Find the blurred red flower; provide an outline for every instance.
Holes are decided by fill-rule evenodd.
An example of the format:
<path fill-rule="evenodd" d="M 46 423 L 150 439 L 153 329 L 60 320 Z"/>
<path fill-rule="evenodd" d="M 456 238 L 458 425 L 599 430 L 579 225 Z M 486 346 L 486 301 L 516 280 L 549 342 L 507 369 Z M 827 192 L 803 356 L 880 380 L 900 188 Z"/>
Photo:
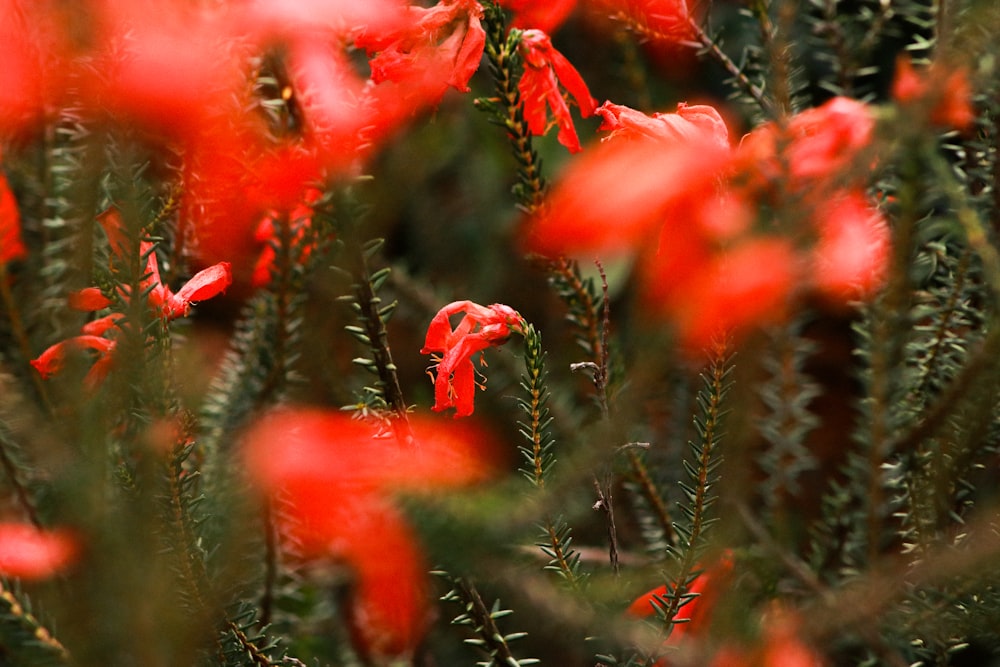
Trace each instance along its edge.
<path fill-rule="evenodd" d="M 66 65 L 69 53 L 65 16 L 58 4 L 45 0 L 0 0 L 0 108 L 0 134 L 8 138 L 18 136 L 40 126 L 63 95 L 68 69 Z"/>
<path fill-rule="evenodd" d="M 814 286 L 835 303 L 844 303 L 859 299 L 870 298 L 885 282 L 891 258 L 891 235 L 889 227 L 883 215 L 861 191 L 852 190 L 820 204 L 814 212 L 814 223 L 817 229 L 818 237 L 811 256 L 812 269 L 810 273 Z"/>
<path fill-rule="evenodd" d="M 757 128 L 743 138 L 735 157 L 739 168 L 748 178 L 752 185 L 767 187 L 769 181 L 779 181 L 781 188 L 792 190 L 811 190 L 821 183 L 841 185 L 846 181 L 856 181 L 871 174 L 868 165 L 859 161 L 863 151 L 870 146 L 875 126 L 875 118 L 868 105 L 850 98 L 838 96 L 818 107 L 805 110 L 788 119 L 784 125 L 769 123 Z"/>
<path fill-rule="evenodd" d="M 355 572 L 356 584 L 351 590 L 347 612 L 357 649 L 368 657 L 403 657 L 417 648 L 429 626 L 431 610 L 426 575 L 428 567 L 416 538 L 390 499 L 397 493 L 428 492 L 482 481 L 493 475 L 499 450 L 490 434 L 466 422 L 443 421 L 420 415 L 409 416 L 410 441 L 402 441 L 391 428 L 351 418 L 342 412 L 303 408 L 276 411 L 253 424 L 245 439 L 244 455 L 250 477 L 279 508 L 276 514 L 281 534 L 310 558 L 327 556 L 344 562 Z"/>
<path fill-rule="evenodd" d="M 663 643 L 663 647 L 677 647 L 686 636 L 705 636 L 711 622 L 711 615 L 719 599 L 728 587 L 735 566 L 732 551 L 727 549 L 708 567 L 702 570 L 685 590 L 683 594 L 695 596 L 679 608 L 670 629 L 670 634 Z M 649 618 L 655 615 L 658 607 L 665 608 L 669 603 L 667 585 L 662 585 L 647 592 L 633 601 L 626 611 L 626 615 L 633 618 Z M 668 661 L 664 658 L 656 663 L 658 667 L 666 667 Z"/>
<path fill-rule="evenodd" d="M 429 326 L 421 354 L 441 354 L 440 358 L 432 367 L 436 369 L 435 384 L 435 403 L 432 410 L 439 411 L 456 408 L 455 418 L 464 417 L 473 414 L 476 384 L 473 357 L 487 348 L 505 343 L 511 334 L 523 331 L 525 323 L 522 317 L 510 307 L 502 304 L 495 304 L 485 307 L 470 301 L 457 301 L 444 306 L 434 317 Z M 464 314 L 458 325 L 453 328 L 449 318 L 457 314 Z"/>
<path fill-rule="evenodd" d="M 22 241 L 20 216 L 16 200 L 4 173 L 0 169 L 0 265 L 4 265 L 10 262 L 23 258 L 27 254 L 27 250 Z"/>
<path fill-rule="evenodd" d="M 687 0 L 585 0 L 593 11 L 623 23 L 645 38 L 666 42 L 677 42 L 690 39 L 693 33 L 691 16 Z"/>
<path fill-rule="evenodd" d="M 837 97 L 826 104 L 790 118 L 784 126 L 768 124 L 747 135 L 738 149 L 730 149 L 723 117 L 712 107 L 680 105 L 675 113 L 646 114 L 608 102 L 596 111 L 604 120 L 601 129 L 609 132 L 602 145 L 572 163 L 549 194 L 542 210 L 531 219 L 526 232 L 528 248 L 547 256 L 637 254 L 644 296 L 651 311 L 672 321 L 682 346 L 691 353 L 708 346 L 721 334 L 741 334 L 753 327 L 782 320 L 795 296 L 805 289 L 816 289 L 836 304 L 871 296 L 883 283 L 889 260 L 889 230 L 880 211 L 863 194 L 862 176 L 871 170 L 859 167 L 874 131 L 874 118 L 865 104 Z M 809 220 L 810 225 L 791 225 L 791 220 Z"/>
<path fill-rule="evenodd" d="M 902 105 L 915 106 L 922 106 L 932 124 L 962 132 L 970 128 L 976 116 L 972 103 L 972 91 L 966 68 L 956 68 L 950 69 L 938 64 L 918 73 L 908 56 L 899 56 L 896 65 L 896 72 L 891 91 L 893 99 Z"/>
<path fill-rule="evenodd" d="M 584 80 L 568 60 L 554 48 L 548 35 L 540 30 L 530 28 L 522 33 L 519 45 L 524 67 L 518 86 L 525 120 L 532 135 L 543 136 L 550 127 L 547 109 L 551 109 L 554 124 L 558 126 L 558 141 L 572 152 L 580 151 L 581 147 L 566 99 L 560 88 L 560 84 L 576 102 L 582 117 L 588 117 L 593 114 L 597 106 L 596 100 L 592 97 Z"/>
<path fill-rule="evenodd" d="M 500 5 L 513 13 L 511 27 L 522 29 L 537 29 L 550 34 L 559 27 L 576 7 L 577 0 L 501 0 Z"/>
<path fill-rule="evenodd" d="M 5 522 L 0 524 L 0 573 L 4 576 L 29 580 L 47 578 L 64 570 L 74 562 L 79 550 L 77 542 L 66 530 L 41 530 L 31 525 L 22 523 Z"/>

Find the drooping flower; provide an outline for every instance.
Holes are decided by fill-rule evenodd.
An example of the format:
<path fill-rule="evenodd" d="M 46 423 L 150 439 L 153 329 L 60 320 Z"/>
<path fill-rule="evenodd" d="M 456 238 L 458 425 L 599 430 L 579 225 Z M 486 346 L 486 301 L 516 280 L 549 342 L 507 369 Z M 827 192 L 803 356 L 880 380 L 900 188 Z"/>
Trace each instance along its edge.
<path fill-rule="evenodd" d="M 925 108 L 929 120 L 933 125 L 965 132 L 972 124 L 976 116 L 972 104 L 972 92 L 967 70 L 963 68 L 947 68 L 939 64 L 935 64 L 925 71 L 918 73 L 909 57 L 902 56 L 897 59 L 896 72 L 891 91 L 893 99 L 902 105 L 912 106 L 919 105 Z"/>
<path fill-rule="evenodd" d="M 84 379 L 84 385 L 90 388 L 96 387 L 105 379 L 113 364 L 113 352 L 116 347 L 116 340 L 104 337 L 101 335 L 83 334 L 65 340 L 55 344 L 46 349 L 40 356 L 30 362 L 43 379 L 48 379 L 62 370 L 64 366 L 66 357 L 71 351 L 86 350 L 91 350 L 97 353 L 97 359 L 91 367 Z"/>
<path fill-rule="evenodd" d="M 761 620 L 761 638 L 756 646 L 748 646 L 737 644 L 727 644 L 715 653 L 708 667 L 824 667 L 827 661 L 800 637 L 801 620 L 791 612 L 782 608 L 779 603 L 774 603 Z"/>
<path fill-rule="evenodd" d="M 741 242 L 728 249 L 711 252 L 711 257 L 695 270 L 675 276 L 664 269 L 658 280 L 669 282 L 676 279 L 680 284 L 663 297 L 650 299 L 654 306 L 664 307 L 674 323 L 680 345 L 685 350 L 696 354 L 729 334 L 739 338 L 751 328 L 775 324 L 784 320 L 789 310 L 789 302 L 801 273 L 801 267 L 792 243 L 784 238 L 753 238 Z M 647 269 L 647 279 L 651 289 L 662 295 L 664 291 Z M 656 258 L 651 258 L 650 263 L 656 266 Z"/>
<path fill-rule="evenodd" d="M 188 316 L 194 304 L 221 294 L 232 282 L 231 268 L 227 262 L 221 262 L 197 273 L 176 292 L 163 283 L 152 242 L 140 241 L 139 246 L 140 257 L 145 258 L 144 278 L 139 286 L 148 306 L 156 316 L 169 320 Z M 114 354 L 125 317 L 122 312 L 114 312 L 82 325 L 81 334 L 52 345 L 30 363 L 45 380 L 63 369 L 67 354 L 81 350 L 91 350 L 97 354 L 97 359 L 83 381 L 89 387 L 95 387 L 103 381 L 114 364 Z M 128 251 L 123 223 L 117 210 L 111 207 L 97 217 L 106 234 L 114 257 L 123 258 Z M 96 312 L 109 307 L 114 303 L 97 288 L 91 287 L 69 294 L 68 301 L 70 307 L 86 312 Z M 117 296 L 126 301 L 133 298 L 125 286 L 119 286 Z"/>
<path fill-rule="evenodd" d="M 232 282 L 232 272 L 230 262 L 220 262 L 197 273 L 175 293 L 162 280 L 154 244 L 148 241 L 139 241 L 139 256 L 145 259 L 144 277 L 141 284 L 144 293 L 148 294 L 148 304 L 156 312 L 169 320 L 188 316 L 192 305 L 197 302 L 209 299 L 224 292 Z M 124 224 L 117 209 L 111 207 L 100 214 L 97 218 L 105 232 L 112 250 L 112 254 L 120 259 L 128 253 Z M 104 308 L 91 292 L 88 300 L 96 307 L 89 310 Z M 71 298 L 80 301 L 82 296 L 78 293 Z M 130 295 L 123 293 L 122 297 L 127 299 Z"/>
<path fill-rule="evenodd" d="M 22 258 L 28 253 L 21 237 L 21 230 L 20 215 L 14 195 L 4 174 L 0 170 L 0 266 Z"/>
<path fill-rule="evenodd" d="M 0 572 L 3 576 L 30 580 L 47 578 L 64 570 L 74 562 L 79 551 L 78 542 L 67 530 L 41 530 L 29 524 L 3 521 L 0 525 Z"/>
<path fill-rule="evenodd" d="M 367 30 L 358 35 L 355 41 L 355 45 L 374 55 L 369 62 L 372 80 L 377 84 L 385 81 L 412 84 L 429 91 L 431 99 L 439 100 L 449 85 L 461 92 L 469 92 L 468 82 L 480 65 L 486 41 L 486 35 L 481 23 L 485 11 L 478 0 L 445 0 L 432 7 L 407 6 L 405 26 L 394 30 Z"/>
<path fill-rule="evenodd" d="M 473 356 L 492 346 L 498 346 L 507 341 L 511 334 L 523 331 L 525 323 L 521 315 L 507 305 L 495 304 L 485 307 L 470 301 L 456 301 L 442 308 L 434 317 L 429 326 L 421 354 L 440 354 L 440 359 L 436 363 L 434 411 L 440 411 L 455 408 L 455 418 L 464 417 L 473 414 L 476 383 Z M 461 321 L 453 329 L 450 318 L 458 314 L 463 314 Z"/>
<path fill-rule="evenodd" d="M 566 99 L 561 90 L 560 85 L 575 101 L 583 118 L 594 114 L 597 104 L 580 74 L 562 54 L 554 48 L 548 35 L 541 30 L 529 29 L 522 33 L 519 45 L 524 64 L 524 70 L 518 85 L 525 120 L 531 133 L 536 136 L 543 136 L 552 124 L 558 125 L 558 141 L 572 152 L 579 152 L 581 148 Z M 547 117 L 550 108 L 554 121 L 550 124 Z"/>
<path fill-rule="evenodd" d="M 335 411 L 302 408 L 277 411 L 261 419 L 248 431 L 244 452 L 249 476 L 280 509 L 276 514 L 280 532 L 308 558 L 332 558 L 347 564 L 356 574 L 345 612 L 356 648 L 370 658 L 406 657 L 420 644 L 429 626 L 431 607 L 426 575 L 427 564 L 415 535 L 391 501 L 393 494 L 436 491 L 482 481 L 492 475 L 498 450 L 490 434 L 466 422 L 458 423 L 412 414 L 407 425 L 413 441 L 402 442 L 395 432 Z"/>

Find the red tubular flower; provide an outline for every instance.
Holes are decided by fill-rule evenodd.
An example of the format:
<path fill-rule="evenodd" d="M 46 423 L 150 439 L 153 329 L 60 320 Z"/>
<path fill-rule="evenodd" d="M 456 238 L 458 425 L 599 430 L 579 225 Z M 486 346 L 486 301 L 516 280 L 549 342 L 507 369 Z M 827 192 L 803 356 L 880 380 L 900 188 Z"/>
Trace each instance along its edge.
<path fill-rule="evenodd" d="M 21 232 L 20 217 L 16 201 L 4 174 L 0 170 L 0 265 L 23 258 L 28 253 L 21 239 Z"/>
<path fill-rule="evenodd" d="M 40 126 L 65 89 L 65 78 L 69 69 L 68 24 L 64 19 L 65 10 L 56 3 L 44 0 L 0 0 L 0 64 L 0 129 L 0 134 L 7 138 L 30 132 Z"/>
<path fill-rule="evenodd" d="M 490 434 L 468 424 L 411 415 L 409 422 L 412 442 L 404 442 L 372 424 L 357 420 L 340 412 L 311 409 L 287 409 L 267 415 L 248 431 L 244 451 L 249 474 L 271 500 L 282 507 L 277 514 L 281 534 L 300 547 L 308 558 L 331 557 L 347 564 L 356 574 L 346 612 L 356 648 L 366 656 L 382 659 L 407 657 L 420 643 L 430 624 L 430 600 L 426 577 L 427 563 L 412 531 L 389 499 L 398 492 L 426 492 L 483 481 L 492 474 L 498 449 Z"/>
<path fill-rule="evenodd" d="M 822 667 L 827 664 L 825 660 L 801 639 L 799 632 L 800 622 L 798 618 L 775 603 L 762 620 L 762 634 L 761 643 L 755 647 L 727 645 L 717 652 L 710 663 L 710 667 Z"/>
<path fill-rule="evenodd" d="M 55 344 L 46 349 L 39 357 L 30 362 L 43 378 L 47 379 L 62 370 L 67 352 L 74 350 L 90 349 L 97 352 L 97 359 L 84 379 L 84 383 L 87 387 L 94 388 L 102 382 L 110 370 L 113 358 L 112 354 L 116 346 L 116 341 L 99 335 L 85 334 L 67 339 Z"/>
<path fill-rule="evenodd" d="M 86 312 L 93 312 L 110 306 L 112 302 L 102 292 L 99 287 L 90 287 L 71 293 L 68 298 L 68 305 L 75 310 Z"/>
<path fill-rule="evenodd" d="M 64 570 L 74 562 L 79 550 L 77 542 L 68 532 L 61 530 L 42 531 L 31 525 L 20 523 L 7 522 L 0 524 L 0 575 L 29 580 L 46 578 Z"/>
<path fill-rule="evenodd" d="M 597 104 L 579 73 L 565 57 L 554 48 L 548 35 L 537 28 L 523 31 L 519 46 L 524 62 L 524 70 L 517 87 L 523 104 L 524 118 L 532 135 L 543 136 L 549 127 L 547 108 L 551 109 L 555 124 L 559 126 L 558 141 L 572 152 L 580 152 L 581 146 L 566 101 L 560 89 L 560 84 L 576 102 L 582 117 L 588 117 L 594 113 Z"/>
<path fill-rule="evenodd" d="M 391 82 L 416 84 L 432 93 L 433 99 L 439 99 L 449 85 L 461 92 L 469 92 L 468 81 L 479 68 L 486 42 L 486 35 L 481 23 L 484 12 L 479 0 L 446 0 L 430 8 L 411 6 L 407 7 L 407 26 L 394 30 L 367 30 L 356 38 L 355 45 L 371 54 L 377 54 L 369 62 L 374 83 Z"/>
<path fill-rule="evenodd" d="M 592 254 L 602 256 L 629 253 L 640 257 L 642 284 L 651 311 L 672 320 L 683 346 L 693 353 L 723 333 L 746 333 L 753 325 L 774 323 L 784 317 L 795 296 L 807 289 L 815 289 L 839 303 L 869 296 L 881 285 L 889 259 L 889 230 L 877 208 L 863 196 L 859 161 L 871 140 L 875 121 L 868 107 L 853 99 L 839 98 L 790 118 L 783 128 L 768 124 L 746 136 L 738 149 L 730 150 L 725 122 L 713 107 L 679 105 L 677 113 L 648 115 L 608 102 L 597 111 L 604 121 L 601 128 L 610 132 L 601 145 L 570 164 L 527 229 L 527 248 L 549 256 Z M 778 228 L 770 221 L 791 215 L 805 213 L 811 227 Z"/>
<path fill-rule="evenodd" d="M 475 369 L 472 358 L 476 354 L 490 347 L 503 344 L 512 333 L 521 332 L 525 325 L 523 318 L 509 306 L 498 304 L 485 307 L 470 301 L 458 301 L 447 305 L 436 314 L 429 326 L 421 354 L 442 354 L 440 360 L 436 363 L 435 392 L 435 403 L 432 410 L 439 411 L 456 408 L 455 418 L 472 415 L 474 409 L 475 379 Z M 450 317 L 460 313 L 465 313 L 460 322 L 453 330 Z"/>
<path fill-rule="evenodd" d="M 657 112 L 649 115 L 625 106 L 607 101 L 595 111 L 604 120 L 598 130 L 610 132 L 603 141 L 647 138 L 662 140 L 666 142 L 712 142 L 722 149 L 728 149 L 730 144 L 728 127 L 716 108 L 708 105 L 688 105 L 684 103 L 678 104 L 676 112 L 668 113 Z"/>

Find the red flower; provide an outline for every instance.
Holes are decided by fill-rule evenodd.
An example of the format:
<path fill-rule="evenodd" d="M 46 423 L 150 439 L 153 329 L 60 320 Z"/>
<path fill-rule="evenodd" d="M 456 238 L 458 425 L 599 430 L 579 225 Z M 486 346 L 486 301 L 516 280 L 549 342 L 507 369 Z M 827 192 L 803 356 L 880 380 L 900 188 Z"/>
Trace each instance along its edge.
<path fill-rule="evenodd" d="M 727 549 L 720 556 L 709 568 L 703 570 L 691 583 L 684 592 L 695 597 L 679 608 L 670 629 L 670 633 L 662 647 L 677 647 L 685 637 L 702 636 L 707 632 L 715 606 L 727 587 L 735 566 L 732 551 Z M 626 611 L 627 616 L 635 618 L 648 618 L 654 615 L 657 607 L 662 605 L 668 593 L 667 586 L 663 585 L 649 591 L 633 601 Z M 666 667 L 666 660 L 662 659 L 656 664 L 660 667 Z"/>
<path fill-rule="evenodd" d="M 724 120 L 714 107 L 707 105 L 696 105 L 690 106 L 685 103 L 678 104 L 676 112 L 670 113 L 662 113 L 658 112 L 648 115 L 628 107 L 607 101 L 595 111 L 604 119 L 598 130 L 610 132 L 604 141 L 642 138 L 659 139 L 669 143 L 684 142 L 713 142 L 723 149 L 729 149 L 729 132 Z"/>
<path fill-rule="evenodd" d="M 710 667 L 822 667 L 828 663 L 810 647 L 802 641 L 799 635 L 800 619 L 783 609 L 776 602 L 762 620 L 762 634 L 761 643 L 755 647 L 727 645 L 717 652 L 710 663 Z"/>
<path fill-rule="evenodd" d="M 446 0 L 430 8 L 407 6 L 405 27 L 393 30 L 367 30 L 356 38 L 355 45 L 375 55 L 369 62 L 374 83 L 388 81 L 415 85 L 428 91 L 430 99 L 437 101 L 449 85 L 461 92 L 469 92 L 468 81 L 479 67 L 485 46 L 486 35 L 481 23 L 484 12 L 479 0 Z"/>
<path fill-rule="evenodd" d="M 761 126 L 745 137 L 736 156 L 745 172 L 755 179 L 757 171 L 767 179 L 780 180 L 793 189 L 812 189 L 820 182 L 836 182 L 852 175 L 850 171 L 859 167 L 858 158 L 862 151 L 870 145 L 875 127 L 875 120 L 870 108 L 862 102 L 844 97 L 835 97 L 819 107 L 804 111 L 790 118 L 783 128 L 771 123 Z M 859 175 L 867 175 L 867 170 L 859 170 Z"/>
<path fill-rule="evenodd" d="M 547 108 L 551 109 L 555 124 L 559 126 L 558 141 L 572 152 L 580 151 L 581 147 L 566 100 L 560 89 L 560 84 L 575 100 L 584 118 L 593 114 L 597 106 L 596 100 L 592 97 L 583 79 L 568 60 L 554 48 L 548 35 L 540 30 L 530 29 L 522 33 L 519 46 L 524 62 L 524 70 L 518 85 L 525 120 L 532 135 L 543 136 L 549 128 Z"/>
<path fill-rule="evenodd" d="M 692 32 L 692 24 L 687 0 L 590 0 L 590 5 L 597 11 L 625 24 L 644 38 L 667 42 L 677 42 L 691 38 Z"/>
<path fill-rule="evenodd" d="M 668 312 L 673 319 L 681 345 L 690 352 L 697 353 L 707 348 L 722 337 L 731 334 L 738 338 L 750 328 L 780 322 L 786 317 L 790 300 L 801 272 L 799 262 L 791 241 L 779 238 L 747 239 L 730 249 L 718 251 L 694 273 L 688 276 L 676 276 L 681 283 L 674 291 L 674 300 L 665 302 Z M 668 281 L 676 279 L 665 271 L 659 280 Z M 656 278 L 648 280 L 654 291 L 658 289 Z"/>
<path fill-rule="evenodd" d="M 470 301 L 458 301 L 447 305 L 438 312 L 430 323 L 421 354 L 442 354 L 436 364 L 435 391 L 435 403 L 432 410 L 441 411 L 452 408 L 456 409 L 455 418 L 473 414 L 476 383 L 473 356 L 489 347 L 503 344 L 513 332 L 521 332 L 525 325 L 523 318 L 509 306 L 498 304 L 485 307 Z M 449 317 L 464 312 L 461 322 L 453 329 Z"/>
<path fill-rule="evenodd" d="M 0 573 L 4 576 L 25 579 L 40 579 L 49 577 L 63 570 L 73 563 L 78 553 L 77 541 L 68 532 L 60 530 L 43 531 L 27 524 L 6 522 L 0 524 Z"/>
<path fill-rule="evenodd" d="M 0 170 L 0 266 L 27 256 L 27 251 L 21 239 L 21 232 L 20 217 L 15 198 L 13 193 L 4 174 Z"/>
<path fill-rule="evenodd" d="M 643 289 L 652 311 L 671 319 L 683 346 L 694 352 L 723 333 L 743 333 L 753 325 L 778 321 L 785 316 L 793 297 L 808 287 L 842 302 L 869 296 L 880 286 L 889 260 L 889 233 L 880 213 L 862 194 L 858 159 L 870 143 L 875 120 L 863 103 L 838 97 L 825 105 L 790 118 L 783 129 L 768 124 L 748 135 L 738 149 L 730 150 L 725 122 L 712 107 L 679 105 L 677 113 L 648 115 L 608 102 L 598 110 L 610 134 L 599 147 L 571 164 L 527 229 L 529 249 L 548 255 L 592 253 L 605 256 L 630 252 L 639 256 Z M 782 222 L 806 218 L 812 227 Z"/>
<path fill-rule="evenodd" d="M 815 212 L 815 223 L 818 233 L 818 239 L 812 253 L 812 282 L 820 292 L 840 303 L 871 297 L 884 283 L 890 262 L 891 236 L 888 224 L 879 210 L 873 206 L 861 192 L 852 191 L 821 204 Z"/>
<path fill-rule="evenodd" d="M 297 206 L 288 214 L 287 219 L 282 218 L 276 211 L 262 220 L 255 233 L 254 238 L 257 243 L 263 246 L 254 268 L 251 284 L 255 287 L 262 287 L 270 284 L 276 257 L 275 243 L 280 243 L 282 226 L 287 225 L 290 229 L 289 237 L 293 245 L 298 251 L 297 263 L 305 263 L 312 251 L 312 245 L 305 240 L 311 224 L 313 211 L 310 205 L 315 203 L 322 194 L 319 190 L 313 189 L 306 193 L 306 202 Z"/>
<path fill-rule="evenodd" d="M 501 0 L 500 5 L 512 11 L 514 15 L 510 26 L 520 29 L 537 29 L 550 34 L 563 23 L 576 6 L 578 0 Z"/>
<path fill-rule="evenodd" d="M 67 339 L 55 344 L 46 349 L 39 357 L 30 362 L 43 379 L 47 379 L 62 370 L 68 351 L 89 349 L 97 352 L 97 360 L 88 372 L 84 379 L 84 383 L 87 387 L 94 388 L 102 382 L 111 368 L 113 361 L 112 354 L 116 346 L 116 341 L 99 335 L 84 334 Z"/>
<path fill-rule="evenodd" d="M 175 293 L 163 284 L 156 257 L 154 244 L 142 240 L 139 244 L 139 253 L 147 259 L 141 293 L 148 299 L 147 303 L 157 315 L 169 320 L 188 316 L 193 305 L 222 293 L 232 282 L 230 264 L 222 262 L 197 273 Z M 100 384 L 112 367 L 117 340 L 124 313 L 112 313 L 84 325 L 79 335 L 52 345 L 31 363 L 43 378 L 48 378 L 62 369 L 67 352 L 74 350 L 88 349 L 96 352 L 99 357 L 83 380 L 87 386 L 94 387 Z M 97 217 L 105 232 L 112 249 L 112 254 L 120 258 L 126 254 L 127 246 L 123 223 L 116 209 L 110 208 Z M 94 312 L 111 306 L 113 302 L 98 289 L 91 287 L 70 294 L 68 300 L 70 307 L 87 312 Z M 131 295 L 121 287 L 120 298 L 128 300 Z"/>
<path fill-rule="evenodd" d="M 159 270 L 154 243 L 142 240 L 139 244 L 140 257 L 145 257 L 146 265 L 142 285 L 144 293 L 148 293 L 148 304 L 169 320 L 188 316 L 192 305 L 197 302 L 208 299 L 223 293 L 232 282 L 231 265 L 227 262 L 220 262 L 197 273 L 175 293 L 163 283 Z M 117 209 L 109 208 L 97 217 L 109 240 L 113 254 L 121 258 L 127 253 L 123 223 Z M 92 298 L 92 304 L 97 305 L 97 301 Z M 73 299 L 80 300 L 79 293 Z M 128 294 L 123 294 L 123 298 L 128 298 Z"/>
<path fill-rule="evenodd" d="M 352 588 L 347 613 L 356 647 L 365 655 L 381 658 L 406 656 L 420 643 L 430 623 L 430 598 L 426 578 L 427 564 L 415 536 L 389 499 L 395 493 L 430 491 L 477 482 L 492 475 L 497 448 L 490 434 L 464 423 L 444 422 L 414 414 L 409 420 L 412 442 L 402 442 L 394 434 L 339 412 L 314 409 L 290 409 L 272 413 L 252 427 L 246 438 L 245 458 L 250 476 L 281 509 L 277 514 L 282 535 L 301 547 L 306 557 L 330 557 L 343 561 L 356 572 L 356 585 Z"/>
<path fill-rule="evenodd" d="M 42 123 L 64 91 L 68 69 L 67 25 L 62 16 L 65 10 L 46 0 L 0 0 L 0 107 L 0 134 L 7 138 L 34 129 Z"/>
<path fill-rule="evenodd" d="M 920 74 L 915 70 L 909 57 L 902 56 L 897 59 L 896 75 L 892 85 L 892 98 L 903 105 L 922 105 L 927 111 L 929 120 L 932 124 L 960 131 L 966 131 L 975 120 L 975 112 L 972 105 L 972 93 L 967 71 L 963 68 L 948 69 L 936 64 Z"/>

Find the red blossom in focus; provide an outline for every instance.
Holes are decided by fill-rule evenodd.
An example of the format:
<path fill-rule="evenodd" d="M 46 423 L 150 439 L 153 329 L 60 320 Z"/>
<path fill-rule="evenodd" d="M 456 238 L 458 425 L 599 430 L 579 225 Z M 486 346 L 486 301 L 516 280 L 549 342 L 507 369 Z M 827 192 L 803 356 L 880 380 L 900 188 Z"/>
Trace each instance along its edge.
<path fill-rule="evenodd" d="M 498 304 L 485 307 L 470 301 L 456 301 L 442 308 L 434 317 L 429 326 L 421 354 L 437 354 L 442 355 L 435 365 L 435 403 L 432 410 L 439 411 L 456 408 L 455 418 L 464 417 L 473 414 L 476 383 L 473 357 L 487 348 L 504 344 L 511 334 L 523 331 L 525 323 L 522 317 L 509 306 Z M 459 313 L 464 314 L 458 325 L 453 328 L 449 318 Z"/>
<path fill-rule="evenodd" d="M 486 35 L 481 23 L 484 13 L 482 6 L 477 0 L 445 0 L 431 7 L 410 6 L 406 8 L 405 25 L 397 30 L 367 30 L 356 36 L 355 45 L 374 55 L 369 62 L 372 80 L 377 84 L 387 81 L 405 84 L 427 91 L 429 101 L 439 100 L 449 85 L 461 92 L 469 92 L 469 79 L 479 68 L 486 42 Z"/>
<path fill-rule="evenodd" d="M 563 23 L 576 6 L 578 0 L 501 0 L 500 5 L 513 13 L 511 27 L 519 29 L 537 29 L 550 34 Z"/>
<path fill-rule="evenodd" d="M 932 124 L 962 132 L 967 130 L 975 120 L 975 111 L 972 105 L 972 92 L 967 70 L 963 68 L 948 69 L 939 65 L 934 65 L 923 72 L 917 73 L 909 57 L 902 56 L 897 59 L 896 72 L 891 91 L 893 99 L 903 105 L 923 105 L 928 108 L 928 118 Z"/>
<path fill-rule="evenodd" d="M 604 120 L 598 130 L 610 132 L 603 141 L 649 138 L 671 143 L 682 141 L 701 143 L 705 142 L 714 143 L 725 150 L 729 148 L 729 132 L 724 120 L 714 107 L 707 105 L 690 105 L 679 103 L 676 112 L 668 113 L 655 112 L 651 115 L 608 101 L 595 110 L 597 114 Z"/>
<path fill-rule="evenodd" d="M 431 618 L 430 592 L 426 580 L 427 564 L 414 534 L 390 499 L 400 492 L 425 492 L 475 483 L 492 476 L 498 449 L 490 434 L 467 423 L 448 422 L 413 414 L 408 421 L 412 441 L 403 442 L 393 433 L 340 412 L 313 409 L 290 409 L 275 412 L 259 421 L 248 431 L 244 452 L 249 475 L 272 501 L 281 504 L 279 531 L 310 558 L 329 557 L 346 563 L 356 574 L 346 613 L 356 647 L 365 655 L 381 658 L 411 655 L 427 631 Z"/>
<path fill-rule="evenodd" d="M 21 227 L 19 210 L 14 195 L 4 174 L 0 170 L 0 265 L 5 265 L 10 262 L 26 257 L 27 251 L 21 239 Z"/>
<path fill-rule="evenodd" d="M 43 531 L 29 524 L 5 522 L 0 524 L 0 572 L 3 576 L 30 580 L 47 578 L 64 570 L 74 562 L 79 551 L 77 542 L 68 532 L 61 530 Z"/>
<path fill-rule="evenodd" d="M 581 76 L 568 60 L 554 48 L 548 35 L 540 30 L 530 29 L 522 33 L 519 45 L 523 60 L 524 70 L 518 85 L 525 120 L 531 134 L 542 137 L 553 123 L 559 127 L 558 141 L 572 152 L 580 151 L 581 147 L 566 100 L 560 88 L 560 84 L 576 102 L 582 117 L 588 117 L 594 113 L 597 104 Z M 548 123 L 548 108 L 555 119 L 552 124 Z"/>

